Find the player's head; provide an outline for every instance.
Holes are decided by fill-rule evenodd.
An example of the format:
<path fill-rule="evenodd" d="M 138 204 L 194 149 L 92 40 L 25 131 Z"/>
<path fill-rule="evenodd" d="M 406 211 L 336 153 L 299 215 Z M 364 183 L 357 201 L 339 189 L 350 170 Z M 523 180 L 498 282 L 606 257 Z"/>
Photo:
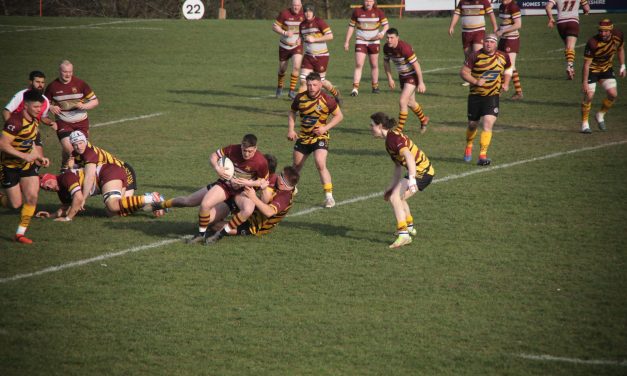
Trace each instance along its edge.
<path fill-rule="evenodd" d="M 253 157 L 257 149 L 257 137 L 253 134 L 246 134 L 243 138 L 241 144 L 242 155 L 245 160 L 247 160 Z"/>
<path fill-rule="evenodd" d="M 32 89 L 39 90 L 37 91 L 43 92 L 45 85 L 45 75 L 43 72 L 39 71 L 31 71 L 29 74 L 29 87 Z"/>
<path fill-rule="evenodd" d="M 315 12 L 315 8 L 314 4 L 310 3 L 308 3 L 303 6 L 304 14 L 306 19 L 309 20 L 313 19 Z"/>
<path fill-rule="evenodd" d="M 614 26 L 611 20 L 606 18 L 607 19 L 603 19 L 599 22 L 598 29 L 599 35 L 602 39 L 606 41 L 610 39 Z"/>
<path fill-rule="evenodd" d="M 496 49 L 498 42 L 498 38 L 496 34 L 492 33 L 485 35 L 483 42 L 483 47 L 485 51 L 489 54 L 493 53 Z"/>
<path fill-rule="evenodd" d="M 32 117 L 38 117 L 41 112 L 45 100 L 41 92 L 35 89 L 25 91 L 23 96 L 24 104 L 24 110 Z"/>
<path fill-rule="evenodd" d="M 376 5 L 376 1 L 374 0 L 364 0 L 363 3 L 364 8 L 367 10 L 372 10 L 375 5 Z"/>
<path fill-rule="evenodd" d="M 55 191 L 55 192 L 59 190 L 58 177 L 58 176 L 53 174 L 47 173 L 46 173 L 40 176 L 40 188 L 49 191 Z"/>
<path fill-rule="evenodd" d="M 87 145 L 87 138 L 84 133 L 79 130 L 78 130 L 71 132 L 69 136 L 69 140 L 73 148 L 77 153 L 82 154 L 84 151 Z"/>
<path fill-rule="evenodd" d="M 278 163 L 277 159 L 274 155 L 268 154 L 264 154 L 264 156 L 267 162 L 268 166 L 268 170 L 270 174 L 272 174 L 276 172 L 276 168 Z"/>
<path fill-rule="evenodd" d="M 386 38 L 387 42 L 386 44 L 393 48 L 394 48 L 398 45 L 399 37 L 399 33 L 397 29 L 395 28 L 391 28 L 386 31 Z"/>
<path fill-rule="evenodd" d="M 297 184 L 300 178 L 299 172 L 292 166 L 285 166 L 283 170 L 279 177 L 280 184 L 279 187 L 283 186 L 287 190 L 292 190 Z"/>
<path fill-rule="evenodd" d="M 294 13 L 298 13 L 300 12 L 302 8 L 302 4 L 301 0 L 292 0 L 291 7 L 292 12 Z"/>
<path fill-rule="evenodd" d="M 60 80 L 64 83 L 66 83 L 70 82 L 73 76 L 73 64 L 68 60 L 64 60 L 60 63 L 59 68 L 59 76 Z"/>
<path fill-rule="evenodd" d="M 309 97 L 314 98 L 318 96 L 322 87 L 322 79 L 319 73 L 315 72 L 310 72 L 306 77 L 307 93 Z"/>
<path fill-rule="evenodd" d="M 371 134 L 376 138 L 381 138 L 385 137 L 386 132 L 385 134 L 384 130 L 389 130 L 397 126 L 396 119 L 390 117 L 386 114 L 382 112 L 376 112 L 370 116 L 371 121 L 370 125 L 371 129 Z"/>

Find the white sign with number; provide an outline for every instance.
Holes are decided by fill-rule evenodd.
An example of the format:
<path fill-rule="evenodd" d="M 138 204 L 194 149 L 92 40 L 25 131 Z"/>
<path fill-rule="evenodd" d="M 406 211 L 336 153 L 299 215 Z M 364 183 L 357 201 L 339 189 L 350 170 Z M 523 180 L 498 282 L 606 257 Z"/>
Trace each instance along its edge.
<path fill-rule="evenodd" d="M 200 0 L 187 0 L 183 3 L 182 10 L 183 14 L 185 18 L 189 20 L 193 20 L 202 19 L 204 15 L 205 10 L 203 2 Z"/>

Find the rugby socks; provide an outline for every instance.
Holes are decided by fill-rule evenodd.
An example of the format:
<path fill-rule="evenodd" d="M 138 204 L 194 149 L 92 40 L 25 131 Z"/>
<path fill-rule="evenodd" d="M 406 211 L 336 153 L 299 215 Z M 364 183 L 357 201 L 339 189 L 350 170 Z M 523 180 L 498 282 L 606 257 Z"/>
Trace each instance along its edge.
<path fill-rule="evenodd" d="M 377 82 L 372 82 L 372 89 L 374 90 L 378 90 L 379 88 L 379 83 Z"/>
<path fill-rule="evenodd" d="M 567 64 L 567 66 L 571 68 L 574 66 L 575 56 L 575 50 L 569 49 L 565 49 L 564 52 L 565 57 Z"/>
<path fill-rule="evenodd" d="M 209 213 L 205 214 L 204 212 L 199 212 L 198 218 L 199 228 L 199 233 L 203 235 L 206 231 L 211 221 L 211 217 Z"/>
<path fill-rule="evenodd" d="M 285 73 L 279 73 L 278 76 L 277 84 L 277 88 L 283 88 L 284 86 L 284 81 Z"/>
<path fill-rule="evenodd" d="M 406 111 L 400 111 L 399 114 L 399 122 L 397 128 L 402 131 L 404 127 L 407 120 L 408 114 L 408 112 Z"/>
<path fill-rule="evenodd" d="M 589 115 L 591 108 L 592 103 L 582 103 L 581 107 L 582 119 L 582 123 L 584 124 L 588 124 L 589 120 Z"/>
<path fill-rule="evenodd" d="M 327 184 L 323 184 L 323 189 L 327 198 L 332 197 L 332 193 L 333 187 L 332 183 L 325 183 Z"/>
<path fill-rule="evenodd" d="M 120 199 L 120 210 L 117 214 L 121 216 L 126 216 L 138 210 L 144 206 L 144 205 L 152 203 L 152 197 L 148 196 L 133 196 L 129 197 L 124 197 Z"/>
<path fill-rule="evenodd" d="M 487 159 L 487 153 L 489 146 L 491 142 L 492 135 L 492 131 L 482 131 L 480 137 L 480 152 L 479 159 Z"/>
<path fill-rule="evenodd" d="M 513 73 L 512 77 L 514 85 L 515 91 L 516 93 L 521 94 L 522 94 L 522 87 L 520 81 L 519 74 L 517 70 L 514 70 Z"/>
<path fill-rule="evenodd" d="M 609 110 L 614 104 L 615 99 L 610 99 L 606 97 L 606 98 L 603 99 L 602 106 L 599 112 L 603 114 L 603 115 L 609 111 Z"/>
<path fill-rule="evenodd" d="M 7 196 L 0 192 L 0 207 L 9 208 L 9 201 L 8 196 Z"/>
<path fill-rule="evenodd" d="M 426 120 L 426 116 L 425 116 L 421 106 L 417 103 L 416 105 L 412 110 L 414 113 L 419 119 L 421 124 L 425 124 L 427 119 Z"/>
<path fill-rule="evenodd" d="M 174 199 L 168 199 L 158 204 L 158 206 L 162 209 L 168 209 L 173 207 L 173 203 Z"/>
<path fill-rule="evenodd" d="M 329 92 L 332 96 L 337 97 L 338 95 L 339 94 L 336 86 L 331 86 L 331 89 L 330 87 Z"/>
<path fill-rule="evenodd" d="M 467 142 L 466 147 L 472 149 L 473 143 L 475 138 L 477 134 L 478 128 L 470 129 L 472 128 L 467 128 L 466 131 L 466 140 Z"/>
<path fill-rule="evenodd" d="M 225 234 L 229 233 L 230 229 L 236 229 L 247 220 L 241 216 L 241 213 L 236 213 L 238 214 L 233 215 L 231 219 L 222 231 L 226 231 Z"/>
<path fill-rule="evenodd" d="M 406 221 L 399 221 L 397 224 L 397 231 L 398 235 L 408 235 L 408 225 Z"/>
<path fill-rule="evenodd" d="M 414 230 L 413 216 L 409 215 L 406 218 L 406 224 L 408 232 L 410 232 L 413 230 Z"/>
<path fill-rule="evenodd" d="M 290 85 L 289 90 L 294 92 L 299 79 L 299 76 L 297 75 L 291 74 L 290 79 Z"/>
<path fill-rule="evenodd" d="M 35 213 L 36 206 L 24 203 L 21 209 L 20 223 L 16 235 L 24 235 L 30 223 L 32 218 Z"/>
<path fill-rule="evenodd" d="M 357 90 L 358 92 L 360 84 L 359 82 L 354 82 L 353 85 L 353 90 Z"/>

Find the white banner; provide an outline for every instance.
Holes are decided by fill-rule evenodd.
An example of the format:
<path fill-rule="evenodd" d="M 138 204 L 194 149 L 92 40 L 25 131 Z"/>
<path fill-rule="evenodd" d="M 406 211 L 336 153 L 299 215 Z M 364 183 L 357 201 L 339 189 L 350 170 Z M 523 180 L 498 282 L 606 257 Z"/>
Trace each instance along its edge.
<path fill-rule="evenodd" d="M 454 10 L 457 2 L 456 0 L 405 0 L 405 11 L 427 11 L 450 10 Z"/>

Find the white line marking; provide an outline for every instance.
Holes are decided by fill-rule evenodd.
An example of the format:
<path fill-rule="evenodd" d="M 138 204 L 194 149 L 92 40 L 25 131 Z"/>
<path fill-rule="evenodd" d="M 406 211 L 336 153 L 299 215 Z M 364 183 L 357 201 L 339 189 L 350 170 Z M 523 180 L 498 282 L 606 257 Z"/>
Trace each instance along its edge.
<path fill-rule="evenodd" d="M 266 96 L 251 97 L 247 98 L 253 100 L 258 100 L 262 99 L 271 98 L 275 97 L 277 95 L 264 95 Z"/>
<path fill-rule="evenodd" d="M 10 277 L 0 279 L 0 283 L 4 283 L 49 273 L 54 272 L 73 267 L 84 265 L 103 260 L 145 250 L 158 247 L 180 241 L 180 239 L 168 239 L 157 242 L 141 246 L 130 248 L 122 251 L 103 254 L 92 258 L 80 260 L 46 268 L 32 273 L 20 274 Z"/>
<path fill-rule="evenodd" d="M 547 53 L 558 52 L 564 51 L 564 48 L 559 48 L 561 49 L 556 49 L 547 51 Z M 575 45 L 575 48 L 578 48 L 586 45 L 586 43 L 582 43 L 584 44 L 579 44 Z"/>
<path fill-rule="evenodd" d="M 24 29 L 10 30 L 0 31 L 0 33 L 4 33 L 21 32 L 30 31 L 53 30 L 69 29 L 84 28 L 100 28 L 99 26 L 129 23 L 144 22 L 155 21 L 153 20 L 123 20 L 119 21 L 115 21 L 103 23 L 99 23 L 83 25 L 65 26 L 54 26 L 44 27 L 25 25 L 17 25 L 13 27 L 20 28 L 28 28 Z M 164 30 L 161 28 L 145 28 L 151 30 Z M 135 29 L 145 29 L 140 27 Z M 7 27 L 10 25 L 6 25 Z"/>
<path fill-rule="evenodd" d="M 46 268 L 35 272 L 15 275 L 11 277 L 0 278 L 0 284 L 54 272 L 73 267 L 80 266 L 107 259 L 145 250 L 159 247 L 177 242 L 179 242 L 186 237 L 174 239 L 169 239 L 112 253 L 106 253 L 92 258 L 81 260 Z M 434 179 L 432 184 L 440 183 L 455 180 L 466 177 L 471 175 L 490 172 L 495 170 L 507 168 L 519 165 L 558 157 L 588 151 L 595 150 L 618 145 L 626 144 L 627 140 L 623 140 L 604 144 L 561 152 L 554 153 L 538 157 L 485 168 L 478 168 L 461 174 L 451 175 L 438 179 Z M 384 192 L 378 192 L 342 201 L 337 203 L 336 206 L 340 206 L 362 201 L 382 196 Z M 321 210 L 325 209 L 321 207 L 315 207 L 306 209 L 287 216 L 286 220 L 292 217 L 297 217 Z"/>
<path fill-rule="evenodd" d="M 608 365 L 627 366 L 627 360 L 620 361 L 598 360 L 586 360 L 574 358 L 558 357 L 547 355 L 518 354 L 519 357 L 526 359 L 542 361 L 555 361 L 573 363 L 579 364 L 596 365 Z"/>
<path fill-rule="evenodd" d="M 108 125 L 120 123 L 129 121 L 140 120 L 154 117 L 163 115 L 164 113 L 160 112 L 156 113 L 134 117 L 121 119 L 107 122 L 90 125 L 90 128 L 94 128 Z"/>

